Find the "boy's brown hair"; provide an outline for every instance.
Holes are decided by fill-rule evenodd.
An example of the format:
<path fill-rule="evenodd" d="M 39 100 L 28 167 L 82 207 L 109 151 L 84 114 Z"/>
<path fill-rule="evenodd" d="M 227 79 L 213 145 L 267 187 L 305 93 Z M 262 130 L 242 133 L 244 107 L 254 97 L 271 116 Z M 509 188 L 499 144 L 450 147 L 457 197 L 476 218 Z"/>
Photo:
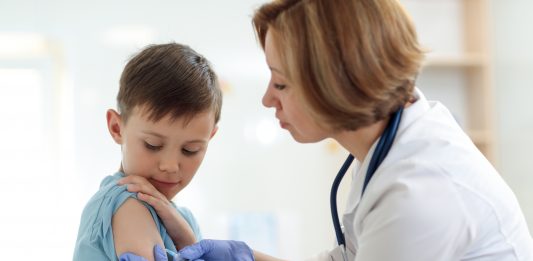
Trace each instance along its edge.
<path fill-rule="evenodd" d="M 183 117 L 189 119 L 199 113 L 213 110 L 216 124 L 219 120 L 222 103 L 222 95 L 216 75 L 207 60 L 188 46 L 176 43 L 149 45 L 130 60 L 125 67 L 120 78 L 120 88 L 117 96 L 118 110 L 125 123 L 135 107 L 142 106 L 148 114 L 148 118 L 155 122 L 170 114 L 172 119 Z"/>
<path fill-rule="evenodd" d="M 280 55 L 283 73 L 301 94 L 304 103 L 319 122 L 337 130 L 355 130 L 386 118 L 409 100 L 413 92 L 415 79 L 420 67 L 424 54 L 419 46 L 415 29 L 411 19 L 397 0 L 275 0 L 260 7 L 254 14 L 253 24 L 261 45 L 265 47 L 267 31 L 271 33 L 274 44 Z"/>

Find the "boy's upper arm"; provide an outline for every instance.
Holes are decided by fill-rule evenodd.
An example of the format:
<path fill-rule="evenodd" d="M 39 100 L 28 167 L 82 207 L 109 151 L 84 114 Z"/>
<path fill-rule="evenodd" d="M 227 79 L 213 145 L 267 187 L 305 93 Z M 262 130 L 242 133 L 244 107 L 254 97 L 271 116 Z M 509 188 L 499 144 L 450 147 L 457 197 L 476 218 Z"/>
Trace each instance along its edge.
<path fill-rule="evenodd" d="M 154 260 L 153 249 L 156 244 L 164 246 L 163 242 L 155 223 L 148 209 L 139 201 L 133 198 L 129 198 L 121 205 L 113 216 L 112 221 L 112 228 L 115 248 L 117 257 L 126 252 L 130 252 L 136 255 L 141 256 L 150 261 Z"/>

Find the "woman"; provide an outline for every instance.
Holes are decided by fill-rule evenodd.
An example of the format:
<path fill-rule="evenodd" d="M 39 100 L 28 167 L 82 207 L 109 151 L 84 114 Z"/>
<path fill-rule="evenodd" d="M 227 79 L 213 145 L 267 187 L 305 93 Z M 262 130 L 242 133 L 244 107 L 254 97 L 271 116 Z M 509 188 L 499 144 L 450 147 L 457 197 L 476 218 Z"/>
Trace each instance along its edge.
<path fill-rule="evenodd" d="M 355 260 L 362 261 L 389 260 L 402 261 L 425 260 L 533 260 L 533 244 L 523 215 L 515 197 L 496 171 L 457 124 L 448 110 L 441 103 L 428 101 L 414 85 L 423 58 L 414 27 L 408 15 L 396 0 L 279 0 L 264 5 L 254 14 L 253 23 L 272 75 L 263 100 L 265 106 L 274 109 L 282 127 L 290 132 L 293 138 L 300 143 L 316 142 L 332 137 L 357 159 L 346 212 L 342 216 L 345 244 L 317 256 L 311 260 Z M 207 240 L 181 250 L 181 257 L 191 259 L 224 260 L 278 260 L 252 250 L 244 242 Z M 399 121 L 390 149 L 369 180 L 365 181 L 373 157 L 389 123 Z"/>

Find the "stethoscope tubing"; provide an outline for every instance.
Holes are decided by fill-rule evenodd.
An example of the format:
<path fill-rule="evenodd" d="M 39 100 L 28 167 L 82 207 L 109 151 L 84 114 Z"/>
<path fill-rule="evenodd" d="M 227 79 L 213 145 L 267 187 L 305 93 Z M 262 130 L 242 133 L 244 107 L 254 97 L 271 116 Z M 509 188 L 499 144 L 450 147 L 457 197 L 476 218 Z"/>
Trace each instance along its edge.
<path fill-rule="evenodd" d="M 331 191 L 330 198 L 330 202 L 332 218 L 338 244 L 341 245 L 345 245 L 345 238 L 341 229 L 340 220 L 338 216 L 337 203 L 336 204 L 337 198 L 337 194 L 338 188 L 341 182 L 344 175 L 347 171 L 353 161 L 354 156 L 350 154 L 345 161 L 334 180 Z"/>
<path fill-rule="evenodd" d="M 403 111 L 403 106 L 394 113 L 392 118 L 387 125 L 377 144 L 369 164 L 363 185 L 361 195 L 361 199 L 373 175 L 387 155 L 394 141 L 401 119 Z M 350 154 L 341 167 L 333 182 L 330 197 L 330 202 L 332 219 L 338 244 L 341 246 L 345 246 L 345 238 L 340 224 L 340 220 L 338 216 L 337 201 L 337 194 L 339 186 L 344 176 L 354 159 L 354 156 Z"/>

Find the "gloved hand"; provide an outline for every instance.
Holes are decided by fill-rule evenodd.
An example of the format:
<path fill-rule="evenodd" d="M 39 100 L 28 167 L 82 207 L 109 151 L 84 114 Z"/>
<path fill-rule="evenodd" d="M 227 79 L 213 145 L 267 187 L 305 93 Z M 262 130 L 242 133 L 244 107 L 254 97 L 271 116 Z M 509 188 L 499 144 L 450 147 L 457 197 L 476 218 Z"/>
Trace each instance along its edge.
<path fill-rule="evenodd" d="M 180 250 L 179 254 L 181 258 L 192 260 L 219 261 L 255 261 L 254 256 L 251 248 L 243 242 L 230 240 L 213 240 L 207 239 L 186 247 Z"/>
<path fill-rule="evenodd" d="M 181 261 L 184 260 L 180 258 L 180 255 L 169 250 L 164 250 L 158 245 L 157 244 L 154 248 L 154 260 L 157 261 Z M 119 257 L 119 261 L 148 261 L 143 257 L 141 257 L 129 252 L 125 253 L 124 253 Z"/>

